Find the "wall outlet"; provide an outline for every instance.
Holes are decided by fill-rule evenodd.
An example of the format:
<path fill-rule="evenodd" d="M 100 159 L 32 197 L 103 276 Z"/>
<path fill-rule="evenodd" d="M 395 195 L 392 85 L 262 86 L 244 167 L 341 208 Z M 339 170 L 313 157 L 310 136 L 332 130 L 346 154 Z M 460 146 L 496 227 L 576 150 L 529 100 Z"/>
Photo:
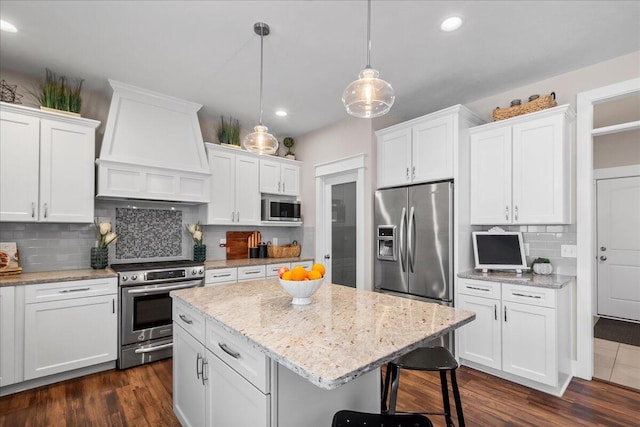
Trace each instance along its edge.
<path fill-rule="evenodd" d="M 272 242 L 273 245 L 276 246 L 278 245 L 278 239 L 277 237 L 273 237 Z"/>
<path fill-rule="evenodd" d="M 561 245 L 561 257 L 574 258 L 578 257 L 577 256 L 577 246 L 575 245 Z"/>

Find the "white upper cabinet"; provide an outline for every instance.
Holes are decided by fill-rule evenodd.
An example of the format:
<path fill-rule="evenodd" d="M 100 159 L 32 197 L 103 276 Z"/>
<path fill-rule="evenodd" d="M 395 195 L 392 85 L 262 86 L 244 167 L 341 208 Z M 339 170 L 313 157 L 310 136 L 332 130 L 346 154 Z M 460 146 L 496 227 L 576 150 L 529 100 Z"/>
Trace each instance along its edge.
<path fill-rule="evenodd" d="M 260 159 L 260 192 L 264 193 L 285 195 L 294 196 L 299 196 L 300 192 L 300 167 L 296 164 L 292 164 L 289 160 Z"/>
<path fill-rule="evenodd" d="M 211 175 L 211 201 L 207 206 L 207 224 L 257 224 L 261 222 L 259 180 L 259 162 L 257 158 L 243 153 L 235 153 L 233 149 L 224 148 L 213 144 L 206 145 Z"/>
<path fill-rule="evenodd" d="M 471 140 L 471 176 L 470 189 L 471 195 L 470 212 L 471 224 L 488 225 L 513 224 L 567 224 L 571 222 L 571 183 L 572 165 L 571 156 L 572 138 L 570 125 L 575 115 L 568 104 L 550 109 L 477 127 L 470 130 Z"/>
<path fill-rule="evenodd" d="M 47 113 L 31 108 L 2 103 L 0 109 L 0 221 L 38 222 L 72 222 L 76 223 L 93 222 L 94 192 L 95 129 L 99 125 L 97 121 L 66 116 L 54 113 Z"/>
<path fill-rule="evenodd" d="M 453 179 L 455 175 L 455 161 L 457 144 L 462 132 L 470 126 L 480 125 L 481 120 L 470 111 L 461 105 L 457 105 L 452 107 L 406 122 L 376 132 L 377 140 L 377 188 L 391 187 L 447 179 Z"/>

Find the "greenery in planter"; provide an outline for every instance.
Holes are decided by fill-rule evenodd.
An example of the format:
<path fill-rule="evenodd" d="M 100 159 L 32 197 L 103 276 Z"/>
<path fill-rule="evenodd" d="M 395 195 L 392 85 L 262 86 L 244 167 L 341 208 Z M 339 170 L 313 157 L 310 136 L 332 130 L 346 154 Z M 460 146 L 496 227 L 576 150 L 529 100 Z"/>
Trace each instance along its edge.
<path fill-rule="evenodd" d="M 46 69 L 45 79 L 40 85 L 37 92 L 34 94 L 42 106 L 49 108 L 76 113 L 80 112 L 82 102 L 80 94 L 83 82 L 83 79 L 74 79 L 70 82 L 66 76 L 59 76 L 51 70 Z"/>
<path fill-rule="evenodd" d="M 238 120 L 231 117 L 225 122 L 224 116 L 221 116 L 221 120 L 219 125 L 216 130 L 218 139 L 220 143 L 235 145 L 240 146 L 240 125 Z"/>

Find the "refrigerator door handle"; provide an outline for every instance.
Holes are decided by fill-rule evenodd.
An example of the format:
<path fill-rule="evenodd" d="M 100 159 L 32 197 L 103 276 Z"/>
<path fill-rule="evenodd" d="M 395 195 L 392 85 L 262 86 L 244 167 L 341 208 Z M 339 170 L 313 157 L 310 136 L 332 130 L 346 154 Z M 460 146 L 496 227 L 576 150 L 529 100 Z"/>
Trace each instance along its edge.
<path fill-rule="evenodd" d="M 401 267 L 403 272 L 405 272 L 405 256 L 404 258 L 405 252 L 404 244 L 405 226 L 406 208 L 403 207 L 402 209 L 400 226 L 399 245 L 399 251 Z"/>
<path fill-rule="evenodd" d="M 414 221 L 415 223 L 415 209 L 412 205 L 409 215 L 408 238 L 408 263 L 410 272 L 414 272 L 415 256 L 413 249 L 413 245 L 415 238 L 414 233 L 415 235 Z"/>

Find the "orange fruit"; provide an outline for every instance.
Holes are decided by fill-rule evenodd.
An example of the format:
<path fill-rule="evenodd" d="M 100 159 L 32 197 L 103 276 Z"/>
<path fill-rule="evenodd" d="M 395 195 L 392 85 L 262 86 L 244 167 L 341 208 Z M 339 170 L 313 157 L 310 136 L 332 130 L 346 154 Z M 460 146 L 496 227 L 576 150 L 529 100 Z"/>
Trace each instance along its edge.
<path fill-rule="evenodd" d="M 296 281 L 301 281 L 307 278 L 307 273 L 305 269 L 303 268 L 296 268 L 291 271 L 291 280 Z"/>
<path fill-rule="evenodd" d="M 315 280 L 320 279 L 323 277 L 320 271 L 316 269 L 313 269 L 308 275 L 309 280 Z"/>
<path fill-rule="evenodd" d="M 320 263 L 313 264 L 312 271 L 318 271 L 321 275 L 321 277 L 323 277 L 326 271 L 324 265 Z"/>
<path fill-rule="evenodd" d="M 285 280 L 292 280 L 292 271 L 288 271 L 284 273 L 283 272 L 282 279 Z"/>

